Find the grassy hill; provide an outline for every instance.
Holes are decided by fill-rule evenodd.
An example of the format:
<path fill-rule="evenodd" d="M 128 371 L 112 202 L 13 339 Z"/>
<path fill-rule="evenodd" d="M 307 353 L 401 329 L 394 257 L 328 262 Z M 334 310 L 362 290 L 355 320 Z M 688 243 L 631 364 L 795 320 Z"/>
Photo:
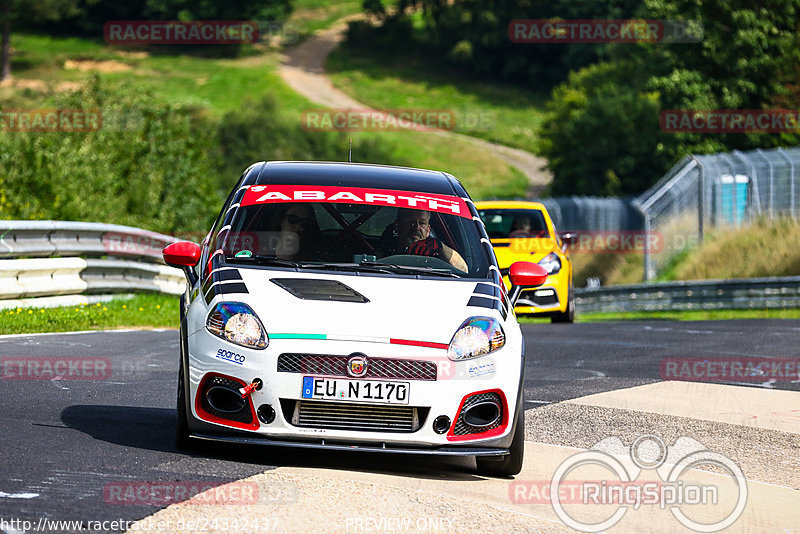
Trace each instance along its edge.
<path fill-rule="evenodd" d="M 123 49 L 106 45 L 104 41 L 13 32 L 12 79 L 0 84 L 0 109 L 27 108 L 100 108 L 106 117 L 105 126 L 96 132 L 24 132 L 0 131 L 0 216 L 7 219 L 54 218 L 131 224 L 165 232 L 204 230 L 225 194 L 246 166 L 259 159 L 347 160 L 348 137 L 352 137 L 354 161 L 402 165 L 445 170 L 459 177 L 474 197 L 524 195 L 528 183 L 520 172 L 494 157 L 474 149 L 471 143 L 415 132 L 312 132 L 302 128 L 301 118 L 304 111 L 319 108 L 286 86 L 277 72 L 280 49 L 263 43 L 244 47 L 236 58 L 215 58 L 158 49 Z M 301 34 L 326 25 L 340 15 L 355 12 L 355 5 L 309 0 L 299 3 L 296 18 Z M 193 200 L 180 212 L 183 199 Z"/>

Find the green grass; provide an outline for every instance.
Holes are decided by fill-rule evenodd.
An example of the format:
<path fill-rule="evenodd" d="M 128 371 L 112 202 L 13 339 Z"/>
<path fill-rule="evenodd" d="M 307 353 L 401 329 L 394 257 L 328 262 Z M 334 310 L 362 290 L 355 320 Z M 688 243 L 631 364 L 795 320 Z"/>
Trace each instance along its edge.
<path fill-rule="evenodd" d="M 800 319 L 800 308 L 772 308 L 768 309 L 744 309 L 675 311 L 609 312 L 581 313 L 579 309 L 576 318 L 576 322 L 581 323 L 617 321 L 667 320 L 676 321 L 700 321 L 723 320 L 760 319 Z M 519 323 L 550 323 L 550 318 L 522 316 L 518 316 Z"/>
<path fill-rule="evenodd" d="M 578 322 L 595 322 L 637 320 L 663 320 L 686 321 L 728 320 L 743 319 L 800 319 L 800 308 L 774 308 L 776 309 L 718 310 L 669 311 L 606 313 L 579 313 L 577 317 Z"/>
<path fill-rule="evenodd" d="M 672 279 L 696 279 L 741 278 L 800 275 L 800 221 L 786 217 L 778 219 L 758 219 L 751 225 L 737 229 L 718 230 L 706 233 L 703 245 L 696 248 L 670 269 L 668 273 Z"/>
<path fill-rule="evenodd" d="M 7 310 L 0 310 L 0 334 L 38 333 L 112 329 L 134 327 L 179 328 L 179 297 L 157 293 L 136 294 L 133 298 L 121 298 L 98 304 L 50 308 L 19 308 Z"/>
<path fill-rule="evenodd" d="M 456 118 L 456 126 L 454 131 L 534 152 L 537 152 L 538 134 L 544 115 L 543 110 L 547 95 L 514 87 L 497 85 L 473 80 L 440 62 L 408 55 L 399 50 L 395 54 L 390 54 L 344 46 L 337 49 L 329 56 L 326 67 L 335 86 L 360 101 L 372 107 L 386 109 L 419 109 L 454 110 Z"/>
<path fill-rule="evenodd" d="M 339 19 L 362 12 L 362 0 L 295 0 L 294 5 L 294 11 L 289 20 L 298 31 L 300 37 L 303 38 L 315 32 L 329 27 Z"/>
<path fill-rule="evenodd" d="M 179 304 L 178 297 L 147 292 L 128 299 L 122 298 L 99 304 L 51 308 L 19 308 L 8 310 L 0 310 L 0 334 L 15 334 L 117 329 L 134 327 L 141 328 L 178 328 Z M 724 310 L 664 312 L 590 313 L 578 313 L 577 322 L 596 322 L 638 320 L 667 320 L 690 321 L 740 319 L 800 319 L 800 309 L 761 309 L 757 310 Z M 537 323 L 550 322 L 545 318 L 523 317 L 519 317 L 520 323 Z"/>

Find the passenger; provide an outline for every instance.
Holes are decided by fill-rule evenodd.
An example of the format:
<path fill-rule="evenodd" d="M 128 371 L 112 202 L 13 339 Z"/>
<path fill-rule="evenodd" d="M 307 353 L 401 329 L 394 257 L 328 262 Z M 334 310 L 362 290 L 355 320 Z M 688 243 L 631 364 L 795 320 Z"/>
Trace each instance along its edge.
<path fill-rule="evenodd" d="M 430 236 L 431 231 L 430 220 L 430 212 L 421 210 L 402 208 L 398 210 L 394 226 L 397 235 L 395 243 L 389 247 L 389 254 L 408 254 L 435 257 L 442 259 L 463 272 L 468 272 L 468 267 L 461 255 L 438 239 Z"/>

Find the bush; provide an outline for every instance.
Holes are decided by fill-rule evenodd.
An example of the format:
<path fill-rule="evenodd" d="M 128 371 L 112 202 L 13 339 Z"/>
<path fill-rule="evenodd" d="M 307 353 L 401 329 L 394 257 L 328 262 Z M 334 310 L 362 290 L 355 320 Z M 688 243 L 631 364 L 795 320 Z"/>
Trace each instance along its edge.
<path fill-rule="evenodd" d="M 222 198 L 216 186 L 212 162 L 213 140 L 208 134 L 208 125 L 195 111 L 158 102 L 150 95 L 120 86 L 104 87 L 95 76 L 82 91 L 59 96 L 55 107 L 69 109 L 100 109 L 105 122 L 98 131 L 74 132 L 0 132 L 0 175 L 4 183 L 4 202 L 0 202 L 0 217 L 11 219 L 47 219 L 103 222 L 133 225 L 167 233 L 202 230 L 208 227 Z"/>
<path fill-rule="evenodd" d="M 281 115 L 273 98 L 249 104 L 217 121 L 204 117 L 200 110 L 166 104 L 145 93 L 120 85 L 104 85 L 96 75 L 81 92 L 60 95 L 54 107 L 65 109 L 100 109 L 104 122 L 98 131 L 74 132 L 0 132 L 0 217 L 7 219 L 46 219 L 102 222 L 131 225 L 171 234 L 207 230 L 217 213 L 222 201 L 246 167 L 260 160 L 320 160 L 347 161 L 348 136 L 338 132 L 308 132 L 299 123 Z M 353 144 L 353 160 L 377 163 L 394 163 L 392 154 L 375 140 L 356 140 Z"/>

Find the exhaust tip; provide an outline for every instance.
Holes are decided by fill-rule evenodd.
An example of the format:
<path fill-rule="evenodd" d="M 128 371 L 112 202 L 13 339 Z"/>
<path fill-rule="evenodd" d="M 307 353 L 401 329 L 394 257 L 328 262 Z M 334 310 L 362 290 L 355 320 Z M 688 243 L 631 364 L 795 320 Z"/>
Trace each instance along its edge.
<path fill-rule="evenodd" d="M 226 386 L 220 385 L 215 385 L 206 390 L 206 399 L 211 408 L 221 413 L 228 414 L 233 414 L 241 411 L 247 405 L 239 392 Z"/>
<path fill-rule="evenodd" d="M 497 402 L 490 400 L 485 400 L 469 406 L 465 411 L 463 417 L 464 422 L 468 425 L 475 428 L 482 428 L 491 426 L 498 422 L 501 416 L 501 407 Z"/>

